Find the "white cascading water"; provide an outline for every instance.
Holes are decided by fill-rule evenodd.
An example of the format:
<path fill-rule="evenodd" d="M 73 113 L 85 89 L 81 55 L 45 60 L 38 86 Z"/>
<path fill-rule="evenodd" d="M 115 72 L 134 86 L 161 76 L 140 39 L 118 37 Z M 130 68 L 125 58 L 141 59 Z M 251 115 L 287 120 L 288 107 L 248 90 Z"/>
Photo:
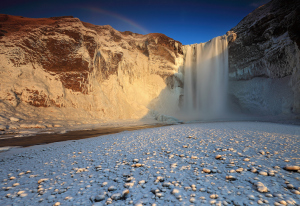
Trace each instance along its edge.
<path fill-rule="evenodd" d="M 227 36 L 221 36 L 215 38 L 208 42 L 204 43 L 189 45 L 186 46 L 186 53 L 184 67 L 184 112 L 191 117 L 198 119 L 209 119 L 222 117 L 226 111 L 228 72 L 228 47 Z"/>

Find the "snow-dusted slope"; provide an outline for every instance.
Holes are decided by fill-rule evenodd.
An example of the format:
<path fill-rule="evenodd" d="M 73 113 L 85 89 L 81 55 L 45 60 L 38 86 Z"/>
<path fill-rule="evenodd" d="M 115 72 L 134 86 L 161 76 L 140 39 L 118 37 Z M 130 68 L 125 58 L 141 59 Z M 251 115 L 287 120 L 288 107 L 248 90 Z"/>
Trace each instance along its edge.
<path fill-rule="evenodd" d="M 40 127 L 49 126 L 56 120 L 71 120 L 79 122 L 95 120 L 138 119 L 148 116 L 162 117 L 161 114 L 172 116 L 178 109 L 181 81 L 178 74 L 182 61 L 182 52 L 180 43 L 162 34 L 154 34 L 142 35 L 129 32 L 119 32 L 108 26 L 97 26 L 82 22 L 78 18 L 68 17 L 57 17 L 45 19 L 33 19 L 0 14 L 0 22 L 1 26 L 0 41 L 0 124 L 4 125 L 11 125 L 10 117 L 16 117 L 21 120 L 15 122 L 15 127 L 19 127 L 23 123 L 36 121 L 49 122 L 48 126 L 41 124 Z"/>

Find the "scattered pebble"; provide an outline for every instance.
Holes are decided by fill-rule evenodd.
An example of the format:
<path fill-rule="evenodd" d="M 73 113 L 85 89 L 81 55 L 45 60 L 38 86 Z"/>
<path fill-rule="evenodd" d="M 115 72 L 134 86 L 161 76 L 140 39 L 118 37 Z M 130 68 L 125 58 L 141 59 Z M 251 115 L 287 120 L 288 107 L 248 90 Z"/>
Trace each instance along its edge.
<path fill-rule="evenodd" d="M 0 205 L 59 205 L 154 205 L 258 205 L 299 205 L 300 192 L 298 182 L 300 178 L 297 166 L 292 166 L 284 168 L 281 164 L 287 159 L 294 165 L 298 165 L 300 160 L 292 158 L 300 141 L 293 136 L 299 134 L 294 132 L 292 137 L 285 131 L 284 136 L 273 132 L 259 133 L 265 128 L 255 131 L 246 130 L 248 123 L 238 123 L 244 126 L 234 136 L 224 130 L 218 130 L 211 124 L 202 124 L 178 126 L 181 130 L 173 129 L 177 126 L 171 126 L 156 130 L 136 131 L 104 136 L 87 140 L 73 141 L 29 148 L 14 155 L 5 156 L 6 152 L 2 152 L 0 158 L 0 185 Z M 276 156 L 272 148 L 274 144 L 284 144 L 284 151 L 280 151 Z M 192 138 L 184 138 L 191 133 Z M 257 148 L 264 148 L 263 153 Z M 286 127 L 281 124 L 275 127 Z M 256 126 L 264 125 L 266 123 L 260 123 Z"/>
<path fill-rule="evenodd" d="M 262 193 L 268 192 L 268 189 L 263 183 L 259 182 L 257 183 L 256 184 L 257 190 Z"/>
<path fill-rule="evenodd" d="M 14 122 L 18 122 L 19 120 L 19 118 L 14 117 L 10 117 L 10 121 Z"/>
<path fill-rule="evenodd" d="M 264 171 L 260 171 L 259 174 L 263 176 L 268 176 L 268 173 Z"/>
<path fill-rule="evenodd" d="M 217 199 L 218 197 L 218 195 L 217 194 L 214 194 L 210 195 L 210 198 L 213 199 Z"/>
<path fill-rule="evenodd" d="M 290 171 L 296 171 L 300 170 L 300 167 L 298 166 L 287 166 L 283 169 Z"/>
<path fill-rule="evenodd" d="M 227 178 L 225 179 L 230 180 L 234 180 L 232 181 L 236 180 L 236 177 L 230 175 L 225 177 Z"/>
<path fill-rule="evenodd" d="M 203 167 L 203 172 L 208 173 L 212 172 L 211 171 L 210 169 L 204 168 Z"/>

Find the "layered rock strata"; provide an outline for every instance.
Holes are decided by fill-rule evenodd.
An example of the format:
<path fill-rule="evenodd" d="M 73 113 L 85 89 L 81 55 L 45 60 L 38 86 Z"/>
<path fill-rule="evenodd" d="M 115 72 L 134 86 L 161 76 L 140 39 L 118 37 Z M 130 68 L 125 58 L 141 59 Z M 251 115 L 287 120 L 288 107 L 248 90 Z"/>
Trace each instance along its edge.
<path fill-rule="evenodd" d="M 8 118 L 15 115 L 21 119 L 25 120 L 32 116 L 41 120 L 48 119 L 133 119 L 142 118 L 151 114 L 157 117 L 161 113 L 170 115 L 179 109 L 178 101 L 182 86 L 180 75 L 175 75 L 179 70 L 182 63 L 182 44 L 162 34 L 155 33 L 144 35 L 128 32 L 120 32 L 109 26 L 98 26 L 83 22 L 78 19 L 69 16 L 37 19 L 6 15 L 0 15 L 0 71 L 1 77 L 0 88 L 1 122 L 11 121 Z"/>

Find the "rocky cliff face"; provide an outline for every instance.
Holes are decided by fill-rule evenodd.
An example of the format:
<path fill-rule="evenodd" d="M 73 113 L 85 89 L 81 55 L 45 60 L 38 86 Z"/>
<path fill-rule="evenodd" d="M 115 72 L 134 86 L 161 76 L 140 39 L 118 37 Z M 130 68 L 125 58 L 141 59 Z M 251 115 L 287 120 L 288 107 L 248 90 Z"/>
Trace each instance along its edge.
<path fill-rule="evenodd" d="M 247 16 L 235 27 L 228 32 L 229 38 L 231 42 L 229 45 L 229 77 L 230 79 L 229 90 L 231 97 L 242 110 L 263 114 L 300 113 L 300 54 L 299 50 L 300 46 L 300 1 L 296 0 L 274 0 L 258 8 Z"/>
<path fill-rule="evenodd" d="M 108 26 L 98 26 L 82 22 L 78 18 L 68 17 L 58 17 L 39 19 L 34 19 L 0 14 L 0 130 L 6 129 L 1 125 L 8 125 L 12 128 L 25 127 L 33 127 L 23 122 L 41 121 L 40 127 L 55 125 L 55 121 L 70 121 L 74 123 L 87 123 L 93 120 L 137 119 L 150 116 L 162 120 L 176 113 L 179 109 L 179 98 L 182 94 L 183 80 L 182 66 L 183 62 L 183 47 L 181 43 L 161 34 L 154 34 L 142 35 L 130 32 L 119 32 Z M 263 114 L 300 114 L 300 2 L 296 0 L 274 0 L 257 9 L 244 18 L 239 24 L 228 32 L 229 48 L 229 91 L 234 107 L 247 112 Z"/>
<path fill-rule="evenodd" d="M 35 19 L 6 15 L 0 15 L 0 102 L 1 107 L 0 122 L 10 121 L 9 117 L 15 115 L 23 120 L 34 118 L 42 120 L 49 119 L 72 119 L 76 120 L 89 119 L 124 119 L 141 118 L 150 114 L 170 114 L 178 109 L 181 82 L 180 75 L 176 75 L 182 63 L 182 44 L 162 34 L 154 34 L 142 35 L 129 32 L 119 32 L 109 26 L 97 26 L 82 22 L 78 18 L 68 17 L 60 17 Z"/>

